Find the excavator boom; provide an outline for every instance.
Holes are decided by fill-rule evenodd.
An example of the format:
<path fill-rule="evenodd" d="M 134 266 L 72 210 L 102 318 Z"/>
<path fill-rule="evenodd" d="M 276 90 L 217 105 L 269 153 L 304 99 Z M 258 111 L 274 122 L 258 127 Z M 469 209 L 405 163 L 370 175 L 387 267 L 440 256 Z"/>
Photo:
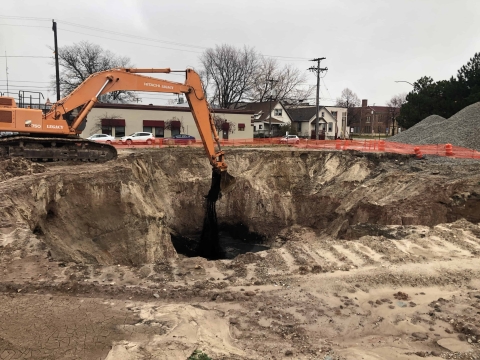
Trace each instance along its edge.
<path fill-rule="evenodd" d="M 99 152 L 103 151 L 110 154 L 103 155 L 103 161 L 112 158 L 111 150 L 109 145 L 94 145 L 87 141 L 78 139 L 87 116 L 101 95 L 116 91 L 135 91 L 185 94 L 209 160 L 214 170 L 222 175 L 222 189 L 231 183 L 226 172 L 227 166 L 224 160 L 224 154 L 220 147 L 219 139 L 209 107 L 205 97 L 200 77 L 193 69 L 185 69 L 186 79 L 184 83 L 173 82 L 144 75 L 141 73 L 168 73 L 172 72 L 169 68 L 161 69 L 138 69 L 120 68 L 99 72 L 91 75 L 70 94 L 53 105 L 51 109 L 47 114 L 43 115 L 41 110 L 18 108 L 13 98 L 0 97 L 0 132 L 12 132 L 20 134 L 14 142 L 0 142 L 0 155 L 9 156 L 19 156 L 49 159 L 51 153 L 53 159 L 58 160 L 58 152 L 56 148 L 60 142 L 63 146 L 69 141 L 84 149 L 97 147 Z M 73 110 L 81 108 L 74 119 L 69 116 Z M 71 152 L 70 147 L 66 146 L 63 152 Z M 97 155 L 94 159 L 102 159 L 102 154 Z M 49 147 L 50 153 L 44 149 Z"/>

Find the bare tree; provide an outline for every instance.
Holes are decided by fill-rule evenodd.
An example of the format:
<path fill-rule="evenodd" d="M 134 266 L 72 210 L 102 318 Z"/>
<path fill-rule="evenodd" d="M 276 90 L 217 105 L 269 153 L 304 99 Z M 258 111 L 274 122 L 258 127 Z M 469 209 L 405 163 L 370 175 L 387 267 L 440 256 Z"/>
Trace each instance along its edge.
<path fill-rule="evenodd" d="M 248 95 L 249 100 L 256 102 L 265 102 L 270 100 L 270 96 L 274 101 L 287 101 L 291 104 L 294 104 L 309 97 L 314 90 L 314 86 L 304 86 L 307 80 L 306 73 L 302 73 L 299 69 L 289 65 L 281 67 L 276 59 L 260 57 L 259 66 L 256 72 L 253 86 Z M 275 90 L 271 97 L 270 78 L 276 81 L 272 85 Z"/>
<path fill-rule="evenodd" d="M 221 134 L 223 130 L 223 124 L 227 123 L 227 121 L 229 125 L 228 132 L 232 134 L 233 133 L 236 131 L 236 124 L 233 122 L 228 122 L 227 119 L 218 115 L 214 115 L 213 120 L 214 118 L 214 125 L 216 129 L 218 134 Z"/>
<path fill-rule="evenodd" d="M 348 109 L 359 106 L 360 104 L 360 100 L 356 94 L 351 90 L 349 88 L 345 88 L 342 92 L 340 98 L 339 96 L 336 100 L 336 106 L 339 106 L 344 107 Z"/>
<path fill-rule="evenodd" d="M 63 97 L 67 96 L 92 74 L 114 68 L 127 68 L 132 66 L 128 57 L 124 57 L 118 56 L 107 50 L 105 50 L 99 46 L 85 41 L 68 46 L 60 47 L 58 51 L 60 70 L 60 90 Z M 112 103 L 126 103 L 131 102 L 137 99 L 135 93 L 130 91 L 117 91 L 102 96 L 99 100 L 103 102 Z M 52 80 L 52 86 L 56 89 L 55 84 L 55 80 Z"/>
<path fill-rule="evenodd" d="M 200 60 L 204 69 L 203 79 L 206 83 L 205 87 L 211 87 L 210 98 L 214 104 L 224 108 L 227 108 L 233 105 L 234 109 L 238 104 L 252 88 L 255 71 L 258 65 L 258 56 L 253 48 L 244 47 L 243 49 L 238 49 L 232 46 L 224 44 L 224 45 L 217 46 L 213 49 L 208 49 L 201 55 Z"/>
<path fill-rule="evenodd" d="M 350 88 L 345 88 L 342 92 L 340 97 L 336 98 L 336 106 L 339 106 L 347 108 L 348 117 L 347 126 L 351 124 L 359 121 L 361 117 L 361 111 L 358 109 L 354 109 L 360 105 L 360 100 L 356 94 Z"/>
<path fill-rule="evenodd" d="M 183 119 L 183 117 L 180 119 L 174 116 L 170 119 L 165 121 L 164 129 L 168 130 L 172 130 L 172 123 L 178 123 L 180 124 L 180 128 L 182 133 L 185 131 Z"/>
<path fill-rule="evenodd" d="M 391 136 L 395 135 L 395 127 L 396 119 L 400 113 L 400 108 L 401 110 L 402 105 L 406 103 L 406 98 L 407 94 L 406 93 L 402 93 L 402 94 L 395 95 L 385 104 L 389 107 L 389 111 L 391 116 Z"/>
<path fill-rule="evenodd" d="M 90 131 L 90 135 L 93 135 L 99 132 L 101 132 L 102 128 L 102 120 L 105 119 L 120 119 L 123 117 L 122 116 L 115 114 L 110 114 L 106 112 L 94 118 L 94 125 Z"/>

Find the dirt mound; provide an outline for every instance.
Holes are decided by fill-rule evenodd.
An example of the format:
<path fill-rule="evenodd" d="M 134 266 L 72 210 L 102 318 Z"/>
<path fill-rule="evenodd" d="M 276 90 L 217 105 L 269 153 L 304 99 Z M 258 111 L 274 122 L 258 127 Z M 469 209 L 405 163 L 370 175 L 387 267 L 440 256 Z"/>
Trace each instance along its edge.
<path fill-rule="evenodd" d="M 10 158 L 12 159 L 0 160 L 0 181 L 4 181 L 14 177 L 33 174 L 46 172 L 45 166 L 22 158 Z"/>
<path fill-rule="evenodd" d="M 267 246 L 274 242 L 283 230 L 297 225 L 334 238 L 355 239 L 368 235 L 382 235 L 382 225 L 432 225 L 464 219 L 473 222 L 480 222 L 480 196 L 475 188 L 480 179 L 480 167 L 459 166 L 454 169 L 431 169 L 428 162 L 401 164 L 380 156 L 371 159 L 348 153 L 291 151 L 264 151 L 260 157 L 257 150 L 231 150 L 229 154 L 229 167 L 237 180 L 235 189 L 224 195 L 217 205 L 219 225 L 245 224 L 247 232 L 261 235 Z M 200 238 L 205 211 L 205 198 L 211 183 L 211 169 L 201 150 L 179 151 L 175 149 L 163 149 L 126 157 L 104 164 L 85 164 L 74 166 L 48 166 L 48 171 L 39 176 L 33 174 L 19 182 L 5 181 L 0 189 L 7 195 L 0 199 L 0 218 L 5 229 L 28 228 L 48 247 L 52 259 L 78 263 L 138 265 L 167 260 L 176 257 L 176 252 L 171 240 L 171 234 Z M 245 241 L 244 249 L 253 248 L 255 244 L 248 244 L 245 237 L 228 241 Z M 287 241 L 293 241 L 298 234 L 292 234 Z"/>
<path fill-rule="evenodd" d="M 480 101 L 463 109 L 448 119 L 435 115 L 429 116 L 409 129 L 386 140 L 391 141 L 412 144 L 445 144 L 449 143 L 456 146 L 480 150 L 480 141 L 478 134 L 480 131 Z"/>

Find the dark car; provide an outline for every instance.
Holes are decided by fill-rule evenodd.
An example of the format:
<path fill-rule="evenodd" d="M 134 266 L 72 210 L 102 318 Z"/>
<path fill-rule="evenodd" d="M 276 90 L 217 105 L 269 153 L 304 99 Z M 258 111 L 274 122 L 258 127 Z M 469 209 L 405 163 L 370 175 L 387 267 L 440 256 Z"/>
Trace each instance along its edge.
<path fill-rule="evenodd" d="M 163 140 L 164 144 L 171 145 L 189 145 L 195 143 L 196 140 L 195 137 L 185 134 L 179 134 L 175 135 L 170 138 L 166 138 Z"/>

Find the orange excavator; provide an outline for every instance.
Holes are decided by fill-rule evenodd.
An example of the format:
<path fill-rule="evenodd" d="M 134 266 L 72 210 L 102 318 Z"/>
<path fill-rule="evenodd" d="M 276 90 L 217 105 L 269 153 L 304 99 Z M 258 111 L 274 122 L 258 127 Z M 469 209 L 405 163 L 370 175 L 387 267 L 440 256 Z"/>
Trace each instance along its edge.
<path fill-rule="evenodd" d="M 0 157 L 22 157 L 34 160 L 41 159 L 45 161 L 73 160 L 94 161 L 107 161 L 117 157 L 116 148 L 108 144 L 100 144 L 78 137 L 85 127 L 86 117 L 101 95 L 120 90 L 185 94 L 189 104 L 206 152 L 214 171 L 214 175 L 223 190 L 231 186 L 235 180 L 227 172 L 227 166 L 224 160 L 224 153 L 220 147 L 219 138 L 205 96 L 199 75 L 191 69 L 184 70 L 187 76 L 184 84 L 138 74 L 143 73 L 171 73 L 172 69 L 147 69 L 119 68 L 96 73 L 90 76 L 71 93 L 54 104 L 48 113 L 44 114 L 40 109 L 18 108 L 13 97 L 0 97 L 0 132 L 12 133 L 17 135 L 0 138 Z"/>

